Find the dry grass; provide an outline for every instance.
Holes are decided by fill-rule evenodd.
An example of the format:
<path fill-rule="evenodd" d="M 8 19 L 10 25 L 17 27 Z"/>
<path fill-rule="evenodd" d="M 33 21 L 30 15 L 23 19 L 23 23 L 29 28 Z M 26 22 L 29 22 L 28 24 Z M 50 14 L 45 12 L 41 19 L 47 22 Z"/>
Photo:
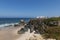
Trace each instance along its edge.
<path fill-rule="evenodd" d="M 56 27 L 48 27 L 45 32 L 44 35 L 45 38 L 53 38 L 59 40 L 60 40 L 60 27 L 58 26 L 54 26 Z"/>

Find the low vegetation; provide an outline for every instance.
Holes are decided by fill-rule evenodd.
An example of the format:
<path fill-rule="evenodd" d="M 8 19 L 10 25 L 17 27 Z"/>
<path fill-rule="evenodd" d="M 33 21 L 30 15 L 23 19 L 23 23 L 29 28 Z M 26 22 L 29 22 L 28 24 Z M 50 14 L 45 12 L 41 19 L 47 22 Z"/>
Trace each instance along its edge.
<path fill-rule="evenodd" d="M 53 18 L 41 19 L 31 19 L 28 24 L 31 25 L 33 25 L 36 32 L 36 30 L 39 30 L 37 31 L 45 37 L 43 38 L 51 38 L 55 39 L 60 40 L 60 26 L 58 26 L 58 21 L 60 21 L 60 17 L 51 17 Z M 52 23 L 51 24 L 51 22 L 52 22 Z"/>
<path fill-rule="evenodd" d="M 44 37 L 47 38 L 51 38 L 58 39 L 59 40 L 60 38 L 60 26 L 57 26 L 53 27 L 49 27 L 45 30 Z"/>

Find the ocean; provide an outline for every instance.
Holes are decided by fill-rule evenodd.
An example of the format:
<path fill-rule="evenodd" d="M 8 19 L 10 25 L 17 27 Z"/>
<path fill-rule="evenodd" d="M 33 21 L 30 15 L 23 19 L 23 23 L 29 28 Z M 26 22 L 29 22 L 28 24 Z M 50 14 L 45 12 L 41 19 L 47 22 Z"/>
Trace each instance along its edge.
<path fill-rule="evenodd" d="M 21 22 L 19 21 L 23 19 L 26 23 L 27 22 L 31 19 L 29 18 L 0 18 L 0 27 L 3 27 L 15 24 Z"/>

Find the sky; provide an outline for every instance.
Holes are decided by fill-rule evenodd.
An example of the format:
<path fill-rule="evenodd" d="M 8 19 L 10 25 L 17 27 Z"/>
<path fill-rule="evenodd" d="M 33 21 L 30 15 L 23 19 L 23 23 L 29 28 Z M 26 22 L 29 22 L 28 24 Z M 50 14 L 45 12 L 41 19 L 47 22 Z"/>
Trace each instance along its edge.
<path fill-rule="evenodd" d="M 60 16 L 60 0 L 0 0 L 0 17 L 30 17 L 43 16 L 50 16 L 48 17 L 55 16 Z"/>

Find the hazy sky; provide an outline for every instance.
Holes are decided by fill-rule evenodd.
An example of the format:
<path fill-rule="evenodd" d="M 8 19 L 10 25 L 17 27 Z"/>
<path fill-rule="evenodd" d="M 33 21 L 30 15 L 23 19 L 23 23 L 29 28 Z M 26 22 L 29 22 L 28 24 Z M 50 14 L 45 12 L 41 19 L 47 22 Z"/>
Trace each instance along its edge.
<path fill-rule="evenodd" d="M 0 17 L 29 17 L 42 16 L 59 16 L 60 14 L 60 0 L 0 0 Z"/>

